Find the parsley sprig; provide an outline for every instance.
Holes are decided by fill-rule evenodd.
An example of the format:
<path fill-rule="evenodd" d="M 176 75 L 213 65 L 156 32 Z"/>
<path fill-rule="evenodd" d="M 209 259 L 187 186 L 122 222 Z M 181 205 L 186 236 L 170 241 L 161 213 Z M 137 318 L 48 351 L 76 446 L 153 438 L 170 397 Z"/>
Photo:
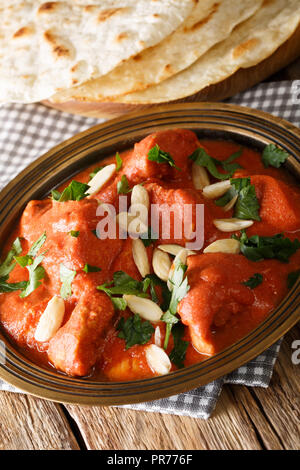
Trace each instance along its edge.
<path fill-rule="evenodd" d="M 232 162 L 236 159 L 242 155 L 242 149 L 228 157 L 226 160 L 222 161 L 216 159 L 207 154 L 207 153 L 204 149 L 199 147 L 188 157 L 198 165 L 206 168 L 211 175 L 217 179 L 224 180 L 230 178 L 237 169 L 242 168 L 241 165 L 236 162 Z M 221 166 L 226 173 L 220 173 L 217 168 L 217 166 Z"/>
<path fill-rule="evenodd" d="M 132 295 L 136 295 L 142 297 L 148 297 L 148 294 L 146 292 L 149 286 L 149 281 L 145 279 L 144 281 L 138 281 L 133 278 L 123 271 L 116 271 L 113 275 L 113 281 L 108 283 L 104 283 L 96 288 L 106 293 L 110 298 L 114 305 L 117 310 L 125 310 L 127 305 L 125 300 L 121 297 L 115 297 L 118 296 L 122 296 L 125 294 Z"/>
<path fill-rule="evenodd" d="M 15 266 L 15 264 L 13 261 L 15 256 L 19 255 L 22 251 L 21 243 L 19 237 L 17 237 L 14 241 L 11 248 L 7 254 L 5 260 L 1 263 L 0 268 L 0 278 L 6 277 L 12 270 Z"/>
<path fill-rule="evenodd" d="M 45 253 L 38 255 L 39 251 L 46 240 L 46 232 L 44 232 L 39 238 L 31 247 L 26 255 L 14 257 L 15 261 L 22 267 L 27 269 L 29 273 L 29 280 L 24 282 L 26 283 L 21 288 L 20 298 L 24 298 L 31 294 L 33 291 L 41 285 L 41 281 L 45 275 L 45 270 L 41 264 L 44 258 Z M 16 283 L 16 288 L 18 284 L 22 286 L 22 283 Z"/>
<path fill-rule="evenodd" d="M 127 194 L 131 192 L 132 190 L 132 188 L 130 188 L 128 180 L 126 176 L 127 175 L 122 175 L 121 179 L 117 184 L 117 193 L 120 194 Z"/>
<path fill-rule="evenodd" d="M 241 242 L 241 253 L 252 261 L 260 261 L 264 259 L 276 259 L 282 262 L 287 263 L 289 259 L 300 247 L 300 242 L 297 238 L 293 241 L 286 237 L 280 233 L 270 237 L 264 236 L 254 235 L 248 238 L 245 231 L 244 230 L 239 238 L 235 235 L 231 236 Z"/>
<path fill-rule="evenodd" d="M 154 332 L 154 328 L 148 320 L 142 321 L 141 317 L 137 313 L 136 315 L 129 317 L 126 321 L 123 316 L 117 324 L 117 329 L 119 332 L 118 337 L 125 340 L 125 348 L 126 350 L 133 346 L 137 344 L 141 345 L 145 344 L 149 341 L 151 337 Z"/>
<path fill-rule="evenodd" d="M 246 281 L 241 284 L 243 284 L 251 289 L 253 289 L 259 285 L 263 282 L 263 277 L 261 273 L 256 273 L 252 276 Z"/>
<path fill-rule="evenodd" d="M 175 168 L 178 170 L 182 170 L 175 164 L 174 160 L 169 153 L 164 151 L 160 148 L 158 144 L 157 144 L 149 150 L 148 155 L 148 160 L 153 161 L 157 163 L 166 163 Z"/>
<path fill-rule="evenodd" d="M 289 154 L 284 150 L 280 148 L 273 144 L 268 144 L 265 148 L 262 154 L 262 161 L 265 167 L 274 166 L 272 167 L 278 168 L 286 161 L 289 156 Z"/>
<path fill-rule="evenodd" d="M 71 200 L 78 201 L 82 199 L 87 196 L 86 192 L 90 186 L 87 184 L 72 180 L 70 184 L 64 189 L 62 193 L 56 190 L 51 191 L 51 195 L 53 200 L 60 202 L 63 202 Z"/>
<path fill-rule="evenodd" d="M 175 261 L 175 265 L 173 273 L 170 280 L 172 287 L 171 298 L 170 303 L 168 309 L 162 317 L 161 320 L 166 323 L 166 332 L 164 344 L 164 348 L 166 349 L 168 345 L 169 340 L 171 331 L 174 324 L 178 323 L 179 320 L 176 315 L 179 302 L 183 299 L 188 292 L 190 288 L 188 283 L 188 279 L 185 275 L 187 269 L 187 265 L 183 264 L 179 259 Z"/>
<path fill-rule="evenodd" d="M 169 355 L 171 362 L 175 364 L 178 368 L 183 368 L 186 355 L 187 347 L 188 349 L 189 342 L 182 339 L 182 338 L 184 334 L 184 325 L 181 323 L 177 323 L 179 324 L 175 325 L 172 331 L 173 338 L 174 342 L 174 346 L 172 350 Z"/>
<path fill-rule="evenodd" d="M 62 283 L 60 291 L 60 294 L 63 299 L 66 299 L 72 295 L 72 283 L 77 272 L 66 267 L 65 265 L 61 264 L 60 267 L 60 279 Z"/>

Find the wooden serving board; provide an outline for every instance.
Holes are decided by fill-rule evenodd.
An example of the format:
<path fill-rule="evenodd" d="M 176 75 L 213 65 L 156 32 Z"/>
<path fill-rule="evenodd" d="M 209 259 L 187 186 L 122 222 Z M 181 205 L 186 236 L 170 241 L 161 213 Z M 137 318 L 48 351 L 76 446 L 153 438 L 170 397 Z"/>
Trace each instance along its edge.
<path fill-rule="evenodd" d="M 246 69 L 241 69 L 225 80 L 213 85 L 207 87 L 195 94 L 180 100 L 172 102 L 220 101 L 230 97 L 251 87 L 277 72 L 291 63 L 300 56 L 300 24 L 297 29 L 289 39 L 275 51 L 272 55 L 256 65 Z M 49 107 L 66 112 L 94 118 L 110 119 L 135 111 L 139 111 L 157 106 L 157 104 L 147 105 L 134 105 L 119 103 L 110 103 L 71 101 L 63 103 L 53 103 L 48 100 L 41 102 Z"/>

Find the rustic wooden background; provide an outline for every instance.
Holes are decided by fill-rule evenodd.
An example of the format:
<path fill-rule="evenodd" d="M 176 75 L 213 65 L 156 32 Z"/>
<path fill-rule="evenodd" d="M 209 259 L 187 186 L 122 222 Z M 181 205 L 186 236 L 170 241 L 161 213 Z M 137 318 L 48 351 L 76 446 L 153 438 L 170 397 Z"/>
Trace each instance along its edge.
<path fill-rule="evenodd" d="M 57 404 L 26 395 L 0 392 L 0 450 L 47 449 L 97 449 L 101 450 L 138 449 L 160 450 L 225 449 L 300 449 L 300 365 L 293 365 L 291 359 L 293 350 L 291 346 L 294 340 L 300 340 L 300 324 L 286 334 L 276 365 L 270 386 L 266 389 L 225 384 L 213 416 L 208 421 L 184 417 L 144 412 L 118 408 L 90 407 Z M 300 79 L 300 59 L 298 61 L 268 80 Z"/>

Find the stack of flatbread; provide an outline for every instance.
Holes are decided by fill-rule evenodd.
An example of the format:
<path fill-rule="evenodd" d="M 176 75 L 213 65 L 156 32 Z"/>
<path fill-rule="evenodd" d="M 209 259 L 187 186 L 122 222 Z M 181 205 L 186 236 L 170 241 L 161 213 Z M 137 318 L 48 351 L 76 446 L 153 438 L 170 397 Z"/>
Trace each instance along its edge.
<path fill-rule="evenodd" d="M 129 104 L 151 104 L 181 99 L 197 93 L 208 86 L 222 81 L 234 74 L 238 69 L 248 68 L 261 62 L 268 57 L 290 38 L 297 29 L 300 21 L 300 0 L 72 0 L 45 2 L 37 0 L 0 0 L 1 29 L 0 34 L 0 101 L 28 103 L 47 99 L 54 103 L 62 103 L 74 100 L 88 102 L 113 102 Z"/>

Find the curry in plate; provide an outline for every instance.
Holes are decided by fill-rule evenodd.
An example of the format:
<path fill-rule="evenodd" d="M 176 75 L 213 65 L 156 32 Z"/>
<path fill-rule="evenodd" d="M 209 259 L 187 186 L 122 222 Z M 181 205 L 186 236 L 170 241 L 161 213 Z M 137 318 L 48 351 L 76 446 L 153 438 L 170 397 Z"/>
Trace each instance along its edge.
<path fill-rule="evenodd" d="M 258 326 L 282 300 L 299 275 L 300 261 L 300 191 L 293 177 L 282 166 L 289 155 L 282 149 L 269 144 L 262 153 L 230 141 L 199 139 L 191 130 L 173 129 L 150 134 L 131 149 L 103 160 L 78 174 L 73 180 L 54 190 L 47 199 L 29 202 L 17 226 L 4 247 L 0 273 L 0 319 L 3 330 L 22 352 L 38 363 L 72 376 L 95 377 L 110 381 L 125 381 L 153 377 L 199 362 L 231 345 Z M 204 211 L 200 223 L 203 237 L 198 245 L 193 238 L 199 221 L 197 217 L 199 207 Z M 186 206 L 192 210 L 188 231 L 184 216 Z M 158 209 L 157 225 L 152 220 L 152 206 Z M 165 236 L 163 223 L 167 220 L 169 234 Z M 109 225 L 112 229 L 108 236 L 105 230 Z"/>

